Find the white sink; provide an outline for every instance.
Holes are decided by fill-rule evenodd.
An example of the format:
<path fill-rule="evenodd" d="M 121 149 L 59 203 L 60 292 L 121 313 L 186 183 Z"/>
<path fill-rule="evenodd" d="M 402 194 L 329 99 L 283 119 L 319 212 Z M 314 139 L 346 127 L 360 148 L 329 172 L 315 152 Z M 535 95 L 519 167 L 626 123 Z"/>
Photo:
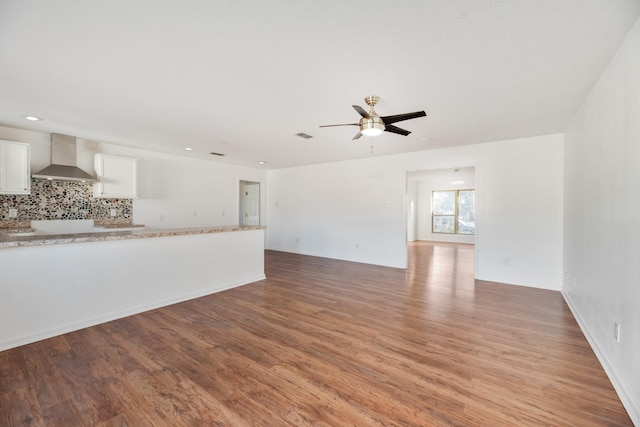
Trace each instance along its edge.
<path fill-rule="evenodd" d="M 93 232 L 93 220 L 33 220 L 31 223 L 31 227 L 35 229 L 37 234 L 63 234 L 84 233 Z"/>
<path fill-rule="evenodd" d="M 12 232 L 8 233 L 4 233 L 4 235 L 12 237 L 13 237 L 32 236 L 37 234 L 34 232 Z"/>

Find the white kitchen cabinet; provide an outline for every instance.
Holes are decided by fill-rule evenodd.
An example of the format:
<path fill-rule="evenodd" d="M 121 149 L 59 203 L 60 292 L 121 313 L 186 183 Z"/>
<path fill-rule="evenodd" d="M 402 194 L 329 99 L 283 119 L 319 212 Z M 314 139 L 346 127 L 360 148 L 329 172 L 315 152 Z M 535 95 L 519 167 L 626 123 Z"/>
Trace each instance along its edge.
<path fill-rule="evenodd" d="M 0 141 L 0 194 L 17 195 L 23 195 L 30 194 L 30 144 L 8 141 Z"/>
<path fill-rule="evenodd" d="M 137 198 L 137 159 L 133 158 L 101 154 L 96 154 L 94 158 L 94 164 L 98 181 L 93 187 L 94 197 L 103 198 Z"/>

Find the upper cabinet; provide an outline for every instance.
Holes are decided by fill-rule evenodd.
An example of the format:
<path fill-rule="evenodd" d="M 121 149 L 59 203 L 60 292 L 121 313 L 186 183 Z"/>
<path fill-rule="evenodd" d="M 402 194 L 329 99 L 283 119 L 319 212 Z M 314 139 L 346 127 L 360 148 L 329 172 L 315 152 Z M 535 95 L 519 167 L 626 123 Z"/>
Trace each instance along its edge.
<path fill-rule="evenodd" d="M 137 159 L 133 158 L 101 154 L 96 154 L 94 159 L 96 172 L 98 181 L 93 187 L 94 197 L 105 198 L 137 198 Z"/>
<path fill-rule="evenodd" d="M 9 141 L 0 141 L 0 194 L 19 195 L 23 195 L 30 194 L 30 148 L 29 144 Z"/>

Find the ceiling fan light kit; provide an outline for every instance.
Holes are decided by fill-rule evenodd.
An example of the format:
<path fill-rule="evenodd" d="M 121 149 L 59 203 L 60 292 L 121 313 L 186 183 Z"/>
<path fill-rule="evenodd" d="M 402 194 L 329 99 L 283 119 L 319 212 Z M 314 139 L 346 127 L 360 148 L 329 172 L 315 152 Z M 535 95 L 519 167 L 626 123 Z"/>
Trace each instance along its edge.
<path fill-rule="evenodd" d="M 359 124 L 361 133 L 366 136 L 376 136 L 382 134 L 385 129 L 385 126 L 380 117 L 371 117 L 367 119 L 362 117 Z"/>
<path fill-rule="evenodd" d="M 358 139 L 363 135 L 368 136 L 376 136 L 381 134 L 385 131 L 398 134 L 405 136 L 409 135 L 411 132 L 391 124 L 396 122 L 427 116 L 424 111 L 387 116 L 381 116 L 376 113 L 374 108 L 381 97 L 373 95 L 365 98 L 365 103 L 370 106 L 370 111 L 368 112 L 358 105 L 351 106 L 360 114 L 361 118 L 358 123 L 341 124 L 333 125 L 324 125 L 319 127 L 350 126 L 359 126 L 359 132 L 353 138 L 353 140 Z"/>

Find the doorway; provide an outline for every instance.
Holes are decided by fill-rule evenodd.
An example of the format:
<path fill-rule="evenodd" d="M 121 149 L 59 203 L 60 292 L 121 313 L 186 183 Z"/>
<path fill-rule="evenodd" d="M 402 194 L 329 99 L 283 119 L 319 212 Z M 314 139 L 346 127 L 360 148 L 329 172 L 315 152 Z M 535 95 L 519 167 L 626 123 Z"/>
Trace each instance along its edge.
<path fill-rule="evenodd" d="M 245 181 L 241 180 L 239 187 L 239 225 L 251 225 L 256 226 L 260 225 L 260 182 Z"/>
<path fill-rule="evenodd" d="M 407 241 L 431 241 L 475 244 L 476 236 L 475 224 L 476 220 L 475 209 L 475 181 L 476 170 L 474 166 L 433 170 L 412 171 L 407 173 Z M 459 196 L 471 194 L 470 198 L 464 199 L 467 203 L 460 203 Z M 451 202 L 440 206 L 437 196 L 445 197 L 445 202 Z M 443 220 L 445 226 L 440 225 Z"/>
<path fill-rule="evenodd" d="M 474 189 L 474 195 L 477 191 L 476 180 L 477 167 L 473 166 L 453 167 L 448 169 L 411 171 L 407 172 L 407 182 L 406 237 L 407 243 L 412 242 L 428 241 L 433 243 L 440 242 L 445 245 L 449 243 L 464 243 L 474 245 L 473 255 L 475 260 L 474 272 L 476 278 L 478 276 L 479 254 L 481 248 L 478 235 L 479 230 L 475 229 L 478 221 L 477 204 L 474 198 L 474 230 L 473 234 L 453 233 L 434 233 L 433 226 L 433 216 L 432 198 L 434 191 L 449 190 L 457 191 Z M 456 212 L 454 221 L 459 221 L 459 211 Z"/>

